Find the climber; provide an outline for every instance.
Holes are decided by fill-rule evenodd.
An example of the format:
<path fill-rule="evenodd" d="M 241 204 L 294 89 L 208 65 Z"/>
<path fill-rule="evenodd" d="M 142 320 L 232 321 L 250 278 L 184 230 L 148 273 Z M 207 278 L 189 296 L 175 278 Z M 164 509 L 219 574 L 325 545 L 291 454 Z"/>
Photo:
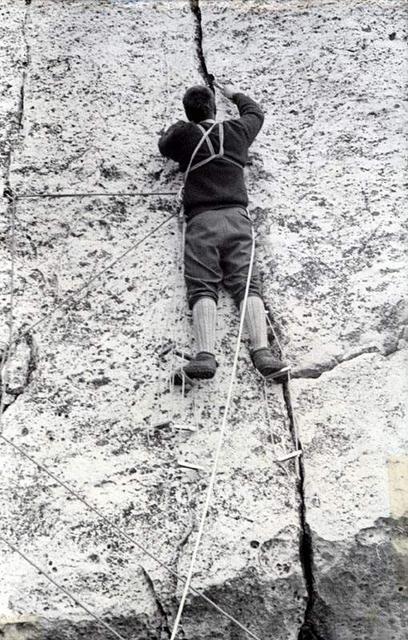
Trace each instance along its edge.
<path fill-rule="evenodd" d="M 188 379 L 210 379 L 216 373 L 215 344 L 216 316 L 219 287 L 221 283 L 230 292 L 238 307 L 242 309 L 252 249 L 252 224 L 247 211 L 248 200 L 243 170 L 248 158 L 248 150 L 262 126 L 264 118 L 262 110 L 256 102 L 232 86 L 216 84 L 221 93 L 238 106 L 239 118 L 216 123 L 216 106 L 214 93 L 206 86 L 192 86 L 184 94 L 183 105 L 188 121 L 178 121 L 162 134 L 159 141 L 159 149 L 162 155 L 179 163 L 179 169 L 185 173 L 183 199 L 186 233 L 184 260 L 188 302 L 192 313 L 197 353 L 183 369 Z M 251 343 L 251 358 L 256 369 L 267 378 L 279 378 L 289 369 L 285 363 L 274 357 L 268 345 L 265 310 L 255 263 L 250 281 L 245 320 Z"/>

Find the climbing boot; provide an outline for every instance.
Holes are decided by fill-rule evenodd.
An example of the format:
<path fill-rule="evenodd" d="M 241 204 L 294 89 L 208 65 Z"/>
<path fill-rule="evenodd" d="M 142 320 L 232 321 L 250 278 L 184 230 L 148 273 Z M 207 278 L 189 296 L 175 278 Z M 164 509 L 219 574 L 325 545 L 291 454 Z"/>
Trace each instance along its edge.
<path fill-rule="evenodd" d="M 174 384 L 179 385 L 183 384 L 183 377 L 188 382 L 197 379 L 210 379 L 214 377 L 217 367 L 217 363 L 213 354 L 203 351 L 198 353 L 195 357 L 190 360 L 190 362 L 174 375 Z"/>
<path fill-rule="evenodd" d="M 278 381 L 282 381 L 286 379 L 290 368 L 286 363 L 273 356 L 272 352 L 269 348 L 265 347 L 254 350 L 251 354 L 252 361 L 256 369 L 267 379 L 275 379 Z"/>

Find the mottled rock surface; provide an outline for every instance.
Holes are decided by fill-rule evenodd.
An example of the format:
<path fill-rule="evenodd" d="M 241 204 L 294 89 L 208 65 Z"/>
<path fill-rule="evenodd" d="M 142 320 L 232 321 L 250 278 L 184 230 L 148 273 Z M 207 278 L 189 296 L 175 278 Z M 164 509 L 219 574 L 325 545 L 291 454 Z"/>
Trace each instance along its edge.
<path fill-rule="evenodd" d="M 175 210 L 172 195 L 125 197 L 122 193 L 176 192 L 181 181 L 172 163 L 164 163 L 157 150 L 157 136 L 163 126 L 183 114 L 180 98 L 186 85 L 201 82 L 196 54 L 195 19 L 188 2 L 43 2 L 4 3 L 5 23 L 11 27 L 3 47 L 16 87 L 12 112 L 17 115 L 5 148 L 4 180 L 20 198 L 14 207 L 4 198 L 5 269 L 2 345 L 8 340 L 10 256 L 14 255 L 13 329 L 23 334 L 8 360 L 3 435 L 83 497 L 130 537 L 124 539 L 57 482 L 2 439 L 1 444 L 1 534 L 124 638 L 135 640 L 168 640 L 183 583 L 156 562 L 156 557 L 181 576 L 187 572 L 226 395 L 238 326 L 236 309 L 223 297 L 218 334 L 220 368 L 215 381 L 182 398 L 167 385 L 173 362 L 158 355 L 170 338 L 189 351 L 191 331 L 180 269 L 180 233 L 174 220 L 111 268 L 107 267 Z M 279 386 L 269 390 L 269 422 L 262 399 L 262 386 L 250 366 L 247 348 L 243 344 L 235 395 L 215 493 L 192 583 L 261 637 L 296 638 L 305 612 L 306 588 L 299 556 L 300 522 L 294 463 L 276 464 L 275 459 L 294 449 L 286 407 Z M 6 639 L 43 640 L 109 639 L 111 634 L 2 542 L 1 551 L 0 628 Z M 196 596 L 188 598 L 179 636 L 190 640 L 241 639 L 246 635 Z M 196 432 L 152 428 L 154 424 L 169 419 L 198 428 Z M 200 472 L 179 467 L 179 461 L 203 467 Z M 119 193 L 110 199 L 85 193 Z M 149 557 L 135 543 L 141 544 L 153 555 Z"/>
<path fill-rule="evenodd" d="M 182 589 L 181 577 L 187 573 L 225 399 L 238 324 L 233 304 L 222 296 L 218 329 L 218 379 L 182 397 L 167 385 L 173 361 L 159 354 L 170 338 L 188 352 L 193 348 L 180 267 L 180 233 L 173 220 L 138 248 L 121 256 L 171 213 L 180 181 L 174 164 L 162 161 L 155 142 L 162 128 L 183 115 L 180 97 L 186 86 L 203 81 L 202 52 L 209 72 L 233 81 L 260 101 L 266 112 L 265 126 L 251 150 L 247 174 L 266 295 L 284 351 L 295 368 L 291 391 L 270 387 L 267 419 L 260 381 L 251 369 L 246 344 L 241 349 L 237 384 L 213 501 L 192 583 L 264 640 L 404 640 L 407 553 L 406 502 L 407 459 L 405 434 L 407 391 L 407 223 L 403 191 L 406 145 L 403 137 L 406 70 L 406 5 L 400 0 L 371 2 L 304 0 L 201 0 L 201 15 L 186 1 L 2 0 L 0 10 L 1 60 L 5 79 L 0 104 L 1 219 L 1 347 L 7 344 L 12 301 L 14 331 L 22 333 L 8 362 L 2 425 L 4 436 L 56 475 L 130 537 L 124 538 L 36 465 L 1 439 L 1 534 L 127 640 L 168 640 Z M 1 542 L 0 630 L 6 640 L 109 640 L 111 633 Z M 194 595 L 188 597 L 179 637 L 188 640 L 244 640 L 247 635 Z M 293 460 L 279 465 L 275 459 L 293 451 L 294 413 L 304 452 L 299 482 Z M 195 432 L 152 428 L 166 419 L 196 427 Z M 219 115 L 236 113 L 220 98 Z M 10 194 L 41 196 L 10 203 Z M 14 263 L 14 297 L 7 294 Z M 180 460 L 202 468 L 195 471 L 179 466 Z M 157 564 L 158 557 L 174 574 Z"/>
<path fill-rule="evenodd" d="M 408 394 L 408 353 L 407 349 L 386 357 L 376 354 L 365 354 L 355 360 L 339 365 L 335 370 L 323 374 L 319 380 L 298 380 L 293 383 L 293 400 L 297 411 L 299 431 L 304 450 L 305 503 L 313 550 L 316 599 L 315 613 L 321 635 L 336 640 L 361 640 L 401 639 L 407 636 L 408 605 L 406 596 L 408 567 L 408 502 L 406 493 L 408 477 L 407 434 Z"/>
<path fill-rule="evenodd" d="M 258 223 L 261 262 L 265 276 L 266 292 L 283 332 L 285 349 L 300 375 L 314 375 L 360 352 L 375 350 L 386 353 L 396 347 L 404 324 L 408 323 L 407 292 L 408 273 L 406 200 L 404 190 L 406 158 L 406 143 L 403 132 L 407 119 L 405 88 L 407 78 L 407 3 L 400 1 L 361 2 L 357 1 L 266 2 L 255 0 L 243 3 L 206 0 L 201 3 L 205 53 L 209 71 L 224 79 L 231 79 L 257 98 L 266 112 L 265 124 L 252 151 L 248 172 L 252 211 Z"/>
<path fill-rule="evenodd" d="M 253 148 L 247 173 L 251 190 L 251 207 L 259 230 L 259 255 L 263 270 L 266 294 L 280 329 L 282 348 L 295 367 L 292 393 L 288 401 L 297 421 L 304 452 L 301 484 L 304 532 L 301 556 L 308 584 L 309 601 L 301 637 L 331 640 L 366 638 L 401 640 L 406 637 L 407 533 L 407 466 L 406 425 L 407 401 L 407 222 L 404 183 L 406 179 L 406 143 L 403 134 L 407 103 L 404 88 L 407 78 L 407 8 L 404 2 L 221 2 L 209 0 L 201 2 L 205 57 L 210 72 L 249 91 L 262 103 L 266 114 L 265 125 Z"/>

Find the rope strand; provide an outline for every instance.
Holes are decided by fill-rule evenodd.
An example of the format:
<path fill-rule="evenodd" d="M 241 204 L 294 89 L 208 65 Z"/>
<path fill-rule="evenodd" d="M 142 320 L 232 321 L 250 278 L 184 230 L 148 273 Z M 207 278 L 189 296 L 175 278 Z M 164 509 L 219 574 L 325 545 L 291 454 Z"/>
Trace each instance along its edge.
<path fill-rule="evenodd" d="M 246 310 L 250 283 L 253 267 L 255 251 L 255 235 L 252 227 L 252 245 L 251 256 L 242 308 L 234 358 L 230 379 L 226 403 L 223 414 L 219 437 L 213 464 L 205 502 L 202 513 L 198 532 L 188 573 L 179 607 L 170 640 L 175 640 L 183 612 L 186 600 L 189 590 L 196 561 L 204 530 L 205 523 L 209 509 L 213 492 L 219 460 L 224 440 L 227 423 L 227 419 L 231 402 L 238 363 L 239 354 Z M 249 630 L 245 629 L 246 633 L 252 638 L 256 640 L 260 640 L 256 635 Z"/>
<path fill-rule="evenodd" d="M 0 438 L 40 469 L 104 521 L 113 530 L 136 546 L 151 559 L 183 583 L 184 579 L 141 544 L 112 522 L 77 492 L 70 488 L 65 482 L 61 480 L 44 465 L 42 465 L 20 447 L 3 435 L 2 430 L 2 415 L 0 412 Z M 158 225 L 138 242 L 121 254 L 118 258 L 88 281 L 75 292 L 56 305 L 51 313 L 44 316 L 22 333 L 19 338 L 23 337 L 51 317 L 55 310 L 86 288 L 106 271 L 115 265 L 129 253 L 140 245 L 176 215 L 172 214 Z M 246 628 L 230 614 L 197 589 L 190 587 L 191 591 L 229 620 L 246 632 Z M 14 256 L 15 252 L 14 217 L 16 204 L 13 199 L 12 203 L 12 266 L 10 290 L 11 310 L 12 314 L 14 294 Z M 3 371 L 4 364 L 9 356 L 13 345 L 12 334 L 10 340 L 2 355 L 1 367 Z M 0 406 L 3 410 L 6 384 L 2 384 Z"/>
<path fill-rule="evenodd" d="M 239 349 L 242 335 L 244 319 L 254 258 L 255 238 L 252 228 L 253 241 L 252 246 L 252 251 L 247 280 L 244 301 L 242 309 L 237 345 L 226 405 L 224 412 L 219 439 L 205 505 L 201 520 L 188 578 L 184 579 L 166 565 L 137 541 L 111 522 L 93 506 L 51 472 L 43 465 L 39 464 L 20 447 L 0 433 L 0 438 L 18 451 L 41 469 L 95 513 L 107 524 L 121 535 L 129 540 L 149 557 L 179 580 L 185 584 L 183 595 L 177 616 L 175 627 L 173 631 L 172 640 L 177 632 L 178 625 L 183 611 L 186 598 L 189 591 L 200 597 L 255 640 L 261 640 L 235 618 L 198 590 L 191 586 L 191 579 L 209 507 L 212 494 L 226 427 L 227 417 L 231 401 L 234 382 L 238 361 Z M 74 292 L 55 305 L 51 313 L 45 315 L 19 335 L 20 339 L 51 317 L 55 311 L 69 301 L 73 301 L 77 296 L 110 269 L 117 264 L 132 251 L 142 244 L 158 230 L 173 218 L 176 214 L 172 214 L 103 269 L 92 277 Z M 32 564 L 15 546 L 14 550 Z M 13 344 L 12 337 L 9 346 L 9 352 Z M 8 541 L 4 539 L 5 544 L 11 545 Z M 113 629 L 109 628 L 111 632 L 116 633 Z M 94 615 L 88 610 L 89 615 Z M 64 197 L 69 197 L 66 193 Z M 122 640 L 121 636 L 117 635 Z"/>
<path fill-rule="evenodd" d="M 82 291 L 87 290 L 89 286 L 122 260 L 130 253 L 144 243 L 149 238 L 154 235 L 157 231 L 171 220 L 176 214 L 172 213 L 153 229 L 138 241 L 132 245 L 115 259 L 108 265 L 98 272 L 76 290 L 60 301 L 55 304 L 51 312 L 45 315 L 29 327 L 19 335 L 20 338 L 25 336 L 52 316 L 56 310 L 71 301 L 72 302 Z"/>
<path fill-rule="evenodd" d="M 111 521 L 94 506 L 46 467 L 29 454 L 21 447 L 0 433 L 0 439 L 20 453 L 23 457 L 27 459 L 47 475 L 55 482 L 62 487 L 84 505 L 90 511 L 94 513 L 106 524 L 114 531 L 129 542 L 133 544 L 147 556 L 161 567 L 167 571 L 175 578 L 182 582 L 186 582 L 184 578 L 158 558 L 154 553 L 150 551 L 135 538 L 131 536 L 120 527 Z M 245 627 L 230 614 L 203 593 L 190 585 L 189 590 L 203 600 L 221 614 L 243 630 L 247 631 Z M 255 640 L 259 640 L 254 636 Z"/>
<path fill-rule="evenodd" d="M 38 194 L 32 193 L 22 194 L 15 197 L 16 200 L 51 198 L 55 199 L 62 198 L 73 198 L 77 197 L 81 198 L 88 197 L 138 197 L 161 196 L 171 196 L 176 197 L 178 192 L 157 192 L 153 191 L 151 192 L 113 192 L 109 193 L 103 192 L 56 193 L 42 193 Z"/>
<path fill-rule="evenodd" d="M 58 583 L 46 572 L 33 561 L 17 547 L 7 539 L 0 534 L 0 541 L 2 542 L 26 561 L 31 566 L 42 575 L 60 591 L 68 597 L 83 610 L 114 636 L 120 640 L 127 640 L 117 632 L 107 623 L 101 618 L 94 613 L 67 589 Z"/>

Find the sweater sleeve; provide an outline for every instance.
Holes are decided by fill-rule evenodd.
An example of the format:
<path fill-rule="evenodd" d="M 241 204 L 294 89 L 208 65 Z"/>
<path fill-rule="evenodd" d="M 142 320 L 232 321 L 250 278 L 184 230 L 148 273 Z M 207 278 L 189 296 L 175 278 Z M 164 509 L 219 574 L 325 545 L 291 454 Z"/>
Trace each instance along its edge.
<path fill-rule="evenodd" d="M 264 120 L 264 114 L 261 108 L 254 100 L 242 93 L 237 93 L 232 97 L 239 110 L 240 118 L 236 120 L 242 125 L 249 144 L 250 146 L 262 127 Z"/>
<path fill-rule="evenodd" d="M 179 163 L 182 159 L 181 155 L 184 142 L 186 122 L 182 121 L 178 121 L 167 129 L 161 136 L 158 143 L 159 150 L 162 155 Z"/>

